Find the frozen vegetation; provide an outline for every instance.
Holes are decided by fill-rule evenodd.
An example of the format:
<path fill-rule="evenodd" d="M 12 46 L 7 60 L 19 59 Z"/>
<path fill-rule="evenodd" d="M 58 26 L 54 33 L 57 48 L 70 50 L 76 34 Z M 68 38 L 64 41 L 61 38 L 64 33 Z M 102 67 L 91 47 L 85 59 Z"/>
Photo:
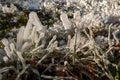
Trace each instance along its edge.
<path fill-rule="evenodd" d="M 120 22 L 120 1 L 118 0 L 60 0 L 15 0 L 17 1 L 12 0 L 8 1 L 0 4 L 0 28 L 1 30 L 0 35 L 4 34 L 9 35 L 1 37 L 1 43 L 2 41 L 0 52 L 0 79 L 3 80 L 61 80 L 120 80 Z M 10 28 L 8 31 L 8 26 Z"/>

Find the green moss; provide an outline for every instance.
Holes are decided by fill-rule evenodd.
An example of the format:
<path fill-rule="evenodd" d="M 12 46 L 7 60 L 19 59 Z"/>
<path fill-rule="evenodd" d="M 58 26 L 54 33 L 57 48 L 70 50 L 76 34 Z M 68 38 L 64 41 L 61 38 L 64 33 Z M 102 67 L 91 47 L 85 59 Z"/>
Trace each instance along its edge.
<path fill-rule="evenodd" d="M 15 28 L 14 27 L 18 28 L 22 26 L 25 26 L 28 20 L 28 18 L 27 14 L 23 12 L 24 13 L 17 14 L 19 13 L 10 14 L 6 14 L 2 13 L 0 16 L 0 39 L 7 37 L 10 37 L 6 35 L 11 31 L 11 29 Z M 13 18 L 13 17 L 17 17 L 17 22 L 12 22 Z"/>
<path fill-rule="evenodd" d="M 4 48 L 4 46 L 2 42 L 0 40 L 0 48 Z"/>
<path fill-rule="evenodd" d="M 25 25 L 26 25 L 26 24 L 28 20 L 28 18 L 27 14 L 23 13 L 18 17 L 18 22 L 16 23 L 19 25 L 15 27 L 19 27 Z"/>

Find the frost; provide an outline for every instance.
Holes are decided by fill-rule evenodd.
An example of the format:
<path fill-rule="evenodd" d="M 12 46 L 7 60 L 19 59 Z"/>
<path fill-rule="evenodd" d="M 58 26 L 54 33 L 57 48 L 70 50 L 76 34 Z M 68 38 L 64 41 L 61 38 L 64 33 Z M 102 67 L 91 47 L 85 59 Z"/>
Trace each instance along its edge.
<path fill-rule="evenodd" d="M 75 34 L 74 34 L 73 38 L 70 38 L 69 36 L 69 40 L 67 45 L 69 45 L 70 50 L 72 51 L 76 50 L 74 51 L 78 51 L 78 49 L 82 47 L 87 41 L 87 38 L 80 33 L 80 31 L 76 30 Z"/>
<path fill-rule="evenodd" d="M 118 4 L 112 5 L 111 10 L 109 6 L 111 5 L 106 1 L 98 1 L 76 0 L 66 0 L 59 1 L 57 0 L 56 2 L 51 0 L 47 0 L 43 1 L 42 0 L 38 1 L 34 0 L 36 1 L 31 1 L 21 2 L 22 4 L 23 2 L 22 7 L 26 7 L 28 9 L 35 9 L 44 8 L 45 12 L 49 12 L 50 11 L 55 12 L 53 13 L 57 15 L 60 14 L 60 20 L 59 20 L 52 25 L 50 26 L 43 26 L 36 12 L 30 12 L 29 17 L 29 19 L 26 26 L 22 26 L 18 31 L 17 36 L 17 40 L 13 42 L 10 41 L 6 39 L 3 39 L 2 41 L 5 46 L 4 50 L 6 51 L 5 55 L 6 54 L 8 58 L 13 58 L 14 54 L 18 53 L 22 54 L 18 56 L 21 56 L 23 54 L 28 52 L 29 53 L 36 51 L 40 51 L 41 49 L 45 50 L 49 50 L 53 51 L 54 49 L 58 49 L 69 48 L 70 51 L 80 51 L 80 49 L 86 46 L 89 46 L 90 49 L 94 47 L 91 47 L 95 44 L 102 48 L 108 46 L 108 40 L 104 35 L 96 36 L 93 39 L 93 34 L 92 29 L 99 29 L 105 27 L 106 24 L 110 24 L 112 23 L 116 24 L 116 22 L 119 23 L 119 11 L 117 5 Z M 3 6 L 3 12 L 9 12 L 10 10 L 11 9 L 15 11 L 16 10 L 13 4 L 9 9 L 7 6 Z M 113 31 L 113 36 L 116 41 L 119 42 L 119 38 L 118 35 L 119 31 L 115 31 L 114 33 Z M 56 16 L 53 16 L 51 17 L 55 19 Z M 87 30 L 85 34 L 84 31 L 84 30 Z M 69 15 L 72 18 L 68 18 Z M 114 18 L 112 16 L 118 16 Z M 59 8 L 59 9 L 57 8 L 58 6 Z M 114 21 L 111 20 L 114 19 Z M 115 11 L 114 9 L 115 7 Z"/>
<path fill-rule="evenodd" d="M 75 11 L 74 14 L 74 21 L 77 27 L 79 28 L 80 26 L 80 22 L 81 18 L 80 15 L 80 11 Z"/>
<path fill-rule="evenodd" d="M 12 3 L 10 6 L 10 8 L 8 7 L 6 6 L 8 5 L 2 6 L 2 9 L 3 13 L 15 13 L 13 12 L 17 11 L 16 5 L 15 7 Z"/>
<path fill-rule="evenodd" d="M 60 18 L 63 24 L 65 30 L 70 29 L 71 29 L 71 24 L 68 18 L 67 14 L 63 13 L 60 15 Z"/>
<path fill-rule="evenodd" d="M 26 26 L 23 37 L 25 40 L 29 39 L 30 36 L 29 36 L 33 28 L 35 27 L 37 31 L 39 31 L 43 29 L 44 28 L 39 19 L 36 13 L 35 12 L 31 12 L 29 15 L 29 19 Z M 34 33 L 34 30 L 33 31 Z M 33 36 L 33 33 L 32 34 Z"/>
<path fill-rule="evenodd" d="M 63 67 L 70 67 L 67 69 L 73 69 L 70 65 L 66 63 L 66 60 L 69 60 L 73 62 L 72 64 L 76 64 L 77 63 L 81 66 L 79 67 L 86 70 L 81 72 L 92 80 L 94 80 L 93 78 L 97 79 L 98 75 L 98 73 L 101 77 L 101 80 L 104 76 L 110 80 L 114 80 L 117 76 L 114 75 L 114 71 L 113 73 L 108 69 L 109 65 L 115 65 L 117 71 L 117 65 L 119 60 L 119 56 L 120 48 L 120 26 L 119 28 L 120 22 L 120 7 L 119 0 L 65 0 L 24 0 L 17 1 L 23 9 L 24 10 L 30 12 L 28 21 L 26 25 L 22 26 L 18 29 L 12 30 L 12 33 L 8 33 L 11 35 L 15 35 L 13 34 L 14 32 L 16 37 L 15 40 L 10 37 L 11 38 L 8 38 L 2 39 L 2 44 L 3 42 L 4 48 L 0 50 L 0 61 L 8 62 L 11 61 L 21 61 L 23 65 L 26 65 L 23 56 L 25 54 L 30 55 L 34 53 L 45 55 L 38 61 L 38 64 L 46 58 L 49 54 L 53 52 L 53 53 L 49 58 L 53 57 L 52 60 L 53 68 L 54 66 L 54 61 L 56 61 L 56 59 L 60 58 L 60 65 L 63 65 L 62 64 L 64 60 L 65 66 Z M 21 13 L 17 12 L 17 9 L 12 3 L 9 8 L 7 5 L 0 5 L 0 10 L 3 14 L 6 13 L 8 14 L 4 14 L 9 16 L 8 12 L 13 14 L 15 12 L 19 15 Z M 16 20 L 17 16 L 12 19 L 15 23 L 19 20 Z M 33 72 L 39 76 L 38 71 L 37 73 L 34 69 Z M 57 54 L 57 58 L 55 53 L 60 53 L 60 57 L 59 58 L 59 54 Z M 43 14 L 38 16 L 39 12 Z M 61 58 L 61 54 L 64 54 L 64 58 L 63 55 Z M 96 69 L 100 69 L 100 73 L 99 70 L 94 70 Z M 34 9 L 37 12 L 33 12 Z M 44 27 L 42 23 L 45 23 Z M 79 76 L 74 75 L 78 78 Z M 45 20 L 47 16 L 47 20 L 43 21 Z M 50 25 L 45 25 L 48 24 L 50 23 Z M 33 9 L 32 11 L 31 13 L 31 9 Z M 50 19 L 48 17 L 49 15 Z M 32 57 L 34 57 L 33 54 Z M 38 18 L 40 17 L 41 19 Z M 36 57 L 35 60 L 36 62 Z M 93 74 L 94 71 L 94 76 Z M 90 76 L 93 75 L 92 77 Z"/>

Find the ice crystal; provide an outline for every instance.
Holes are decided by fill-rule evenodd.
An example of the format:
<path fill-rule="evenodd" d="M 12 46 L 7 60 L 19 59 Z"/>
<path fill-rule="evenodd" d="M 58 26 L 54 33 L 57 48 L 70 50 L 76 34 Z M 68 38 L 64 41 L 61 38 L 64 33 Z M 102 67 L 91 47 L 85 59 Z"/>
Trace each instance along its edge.
<path fill-rule="evenodd" d="M 71 29 L 71 27 L 72 27 L 67 15 L 68 14 L 62 13 L 60 16 L 62 22 L 65 29 Z"/>

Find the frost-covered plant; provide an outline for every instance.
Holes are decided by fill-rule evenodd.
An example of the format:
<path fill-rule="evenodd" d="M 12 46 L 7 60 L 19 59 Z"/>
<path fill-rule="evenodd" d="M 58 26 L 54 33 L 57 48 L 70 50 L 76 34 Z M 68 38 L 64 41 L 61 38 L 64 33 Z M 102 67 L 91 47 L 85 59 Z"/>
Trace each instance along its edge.
<path fill-rule="evenodd" d="M 93 79 L 103 79 L 104 77 L 110 80 L 119 79 L 115 76 L 120 73 L 117 72 L 119 65 L 118 67 L 119 61 L 119 54 L 120 46 L 119 35 L 120 33 L 118 25 L 119 21 L 119 9 L 118 5 L 119 5 L 117 0 L 114 1 L 116 2 L 105 0 L 70 0 L 72 1 L 66 0 L 66 3 L 62 4 L 59 4 L 63 2 L 58 2 L 58 4 L 62 6 L 60 6 L 60 8 L 55 7 L 57 2 L 53 1 L 48 1 L 46 0 L 42 2 L 45 4 L 43 6 L 46 11 L 50 9 L 52 12 L 56 11 L 55 14 L 57 14 L 56 12 L 58 11 L 60 15 L 57 22 L 50 26 L 46 25 L 44 27 L 38 17 L 37 13 L 33 12 L 30 12 L 29 17 L 29 19 L 26 26 L 22 26 L 19 30 L 18 34 L 17 35 L 16 41 L 12 40 L 3 39 L 2 41 L 5 46 L 4 49 L 5 50 L 4 55 L 2 55 L 3 60 L 7 62 L 8 61 L 14 61 L 17 56 L 19 60 L 24 64 L 24 60 L 23 55 L 25 54 L 29 54 L 36 53 L 40 54 L 44 53 L 45 57 L 44 55 L 37 63 L 37 65 L 39 64 L 53 52 L 56 51 L 60 52 L 61 55 L 65 55 L 62 59 L 68 60 L 69 64 L 68 65 L 69 68 L 72 65 L 73 70 L 75 68 L 79 69 L 80 67 L 80 72 L 78 77 L 82 76 L 84 74 L 92 80 Z M 52 59 L 53 63 L 51 64 L 54 64 L 54 59 Z M 79 66 L 79 68 L 75 66 L 75 65 Z M 112 20 L 113 18 L 114 16 L 114 21 Z M 69 62 L 72 61 L 73 63 Z M 116 25 L 116 27 L 113 26 Z M 70 74 L 73 75 L 75 74 Z"/>

